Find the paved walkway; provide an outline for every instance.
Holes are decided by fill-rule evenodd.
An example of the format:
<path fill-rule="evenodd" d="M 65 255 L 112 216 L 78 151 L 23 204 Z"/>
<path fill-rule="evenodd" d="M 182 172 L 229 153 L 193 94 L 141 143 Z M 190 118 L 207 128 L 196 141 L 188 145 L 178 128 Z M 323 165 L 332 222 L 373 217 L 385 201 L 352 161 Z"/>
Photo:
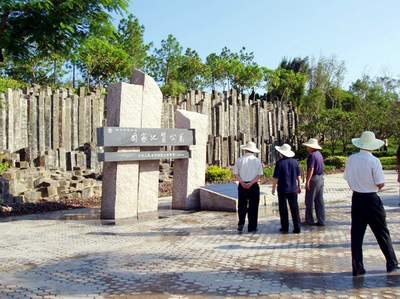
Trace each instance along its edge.
<path fill-rule="evenodd" d="M 385 261 L 371 232 L 367 232 L 364 243 L 365 264 L 368 275 L 354 279 L 351 274 L 349 222 L 349 193 L 340 175 L 327 176 L 327 226 L 323 228 L 305 227 L 300 235 L 282 235 L 278 233 L 279 219 L 271 207 L 262 207 L 258 234 L 236 234 L 236 215 L 232 213 L 214 212 L 182 213 L 169 217 L 132 225 L 103 226 L 94 220 L 75 220 L 65 221 L 32 217 L 19 217 L 16 221 L 0 223 L 0 298 L 44 297 L 48 298 L 59 297 L 68 298 L 91 297 L 101 298 L 124 296 L 123 298 L 180 298 L 268 296 L 272 297 L 325 298 L 400 298 L 400 275 L 387 275 L 385 271 Z M 398 185 L 395 181 L 394 172 L 386 172 L 388 186 L 382 195 L 387 211 L 387 216 L 395 248 L 400 256 L 400 208 L 398 204 Z"/>

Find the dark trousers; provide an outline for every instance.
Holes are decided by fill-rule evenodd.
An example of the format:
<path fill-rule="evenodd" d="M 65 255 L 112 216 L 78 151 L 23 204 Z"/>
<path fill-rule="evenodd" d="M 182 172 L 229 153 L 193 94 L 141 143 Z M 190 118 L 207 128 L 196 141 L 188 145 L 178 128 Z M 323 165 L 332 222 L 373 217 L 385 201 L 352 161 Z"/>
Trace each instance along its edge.
<path fill-rule="evenodd" d="M 250 189 L 244 189 L 239 183 L 238 190 L 238 214 L 239 220 L 238 225 L 245 225 L 246 213 L 248 216 L 248 231 L 253 231 L 257 229 L 258 215 L 258 211 L 260 196 L 260 191 L 258 183 L 254 183 Z"/>
<path fill-rule="evenodd" d="M 386 259 L 386 265 L 388 269 L 390 269 L 398 265 L 398 262 L 393 247 L 389 231 L 387 227 L 386 218 L 386 214 L 380 197 L 375 193 L 360 193 L 354 192 L 352 198 L 351 217 L 352 221 L 351 226 L 351 240 L 352 262 L 353 272 L 364 269 L 362 247 L 363 240 L 367 225 L 369 225 Z"/>
<path fill-rule="evenodd" d="M 294 231 L 300 231 L 300 219 L 298 201 L 298 195 L 296 192 L 292 193 L 288 193 L 278 192 L 278 196 L 279 210 L 281 225 L 281 229 L 285 231 L 288 231 L 289 227 L 288 212 L 287 203 L 289 204 L 290 210 L 292 216 L 293 224 Z"/>

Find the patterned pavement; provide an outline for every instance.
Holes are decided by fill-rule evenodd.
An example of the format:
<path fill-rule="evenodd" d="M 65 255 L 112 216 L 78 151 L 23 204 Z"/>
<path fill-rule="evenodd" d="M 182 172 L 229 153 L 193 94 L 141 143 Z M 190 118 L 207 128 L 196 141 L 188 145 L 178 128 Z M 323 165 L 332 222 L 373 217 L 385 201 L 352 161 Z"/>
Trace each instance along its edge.
<path fill-rule="evenodd" d="M 350 194 L 340 174 L 326 177 L 327 227 L 304 227 L 301 235 L 279 235 L 279 218 L 274 207 L 270 205 L 260 207 L 259 231 L 255 234 L 237 234 L 236 229 L 236 214 L 223 212 L 171 213 L 171 211 L 161 211 L 159 219 L 132 224 L 114 225 L 101 225 L 96 219 L 61 220 L 57 218 L 77 211 L 3 219 L 0 223 L 0 298 L 179 298 L 205 298 L 262 296 L 276 298 L 400 298 L 400 275 L 394 274 L 388 275 L 385 271 L 385 261 L 370 230 L 368 230 L 364 242 L 364 259 L 367 275 L 355 278 L 351 276 L 350 243 Z M 382 195 L 387 213 L 387 218 L 395 248 L 400 258 L 400 222 L 399 189 L 394 172 L 386 172 L 387 186 Z M 268 193 L 269 187 L 264 185 L 264 190 Z"/>

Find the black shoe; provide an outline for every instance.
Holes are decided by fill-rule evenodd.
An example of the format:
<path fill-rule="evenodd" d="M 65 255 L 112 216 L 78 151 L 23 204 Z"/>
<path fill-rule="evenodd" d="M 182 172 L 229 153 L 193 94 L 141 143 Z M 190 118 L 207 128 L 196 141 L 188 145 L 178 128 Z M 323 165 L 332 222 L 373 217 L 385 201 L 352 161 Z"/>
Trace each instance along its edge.
<path fill-rule="evenodd" d="M 288 234 L 288 230 L 286 230 L 282 228 L 280 228 L 279 231 L 283 234 Z"/>
<path fill-rule="evenodd" d="M 302 231 L 300 229 L 296 229 L 294 230 L 293 231 L 294 234 L 298 234 Z"/>
<path fill-rule="evenodd" d="M 361 268 L 363 269 L 356 270 L 353 270 L 352 276 L 353 274 L 353 276 L 357 276 L 364 275 L 366 273 L 365 269 Z"/>
<path fill-rule="evenodd" d="M 249 228 L 248 233 L 256 233 L 257 231 L 257 229 L 250 229 Z"/>
<path fill-rule="evenodd" d="M 387 272 L 390 273 L 400 273 L 400 267 L 398 265 L 393 267 L 387 268 Z"/>
<path fill-rule="evenodd" d="M 321 227 L 325 226 L 325 224 L 318 222 L 317 222 L 313 225 Z"/>
<path fill-rule="evenodd" d="M 238 229 L 237 227 L 238 232 L 242 232 L 243 230 L 244 225 L 238 225 Z"/>

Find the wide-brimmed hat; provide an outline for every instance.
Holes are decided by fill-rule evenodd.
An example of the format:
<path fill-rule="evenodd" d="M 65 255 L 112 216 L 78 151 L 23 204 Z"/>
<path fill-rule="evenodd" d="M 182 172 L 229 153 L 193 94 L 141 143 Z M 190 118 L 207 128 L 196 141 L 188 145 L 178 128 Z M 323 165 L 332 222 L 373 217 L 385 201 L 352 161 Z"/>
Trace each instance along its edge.
<path fill-rule="evenodd" d="M 295 153 L 291 150 L 291 146 L 290 145 L 285 143 L 281 146 L 275 146 L 275 149 L 280 153 L 285 156 L 290 158 L 295 156 Z"/>
<path fill-rule="evenodd" d="M 369 131 L 365 131 L 361 134 L 361 138 L 353 138 L 352 140 L 352 144 L 361 149 L 370 150 L 375 150 L 383 146 L 385 142 L 381 140 L 376 138 L 374 132 Z"/>
<path fill-rule="evenodd" d="M 246 145 L 242 145 L 240 148 L 243 150 L 249 151 L 254 153 L 258 153 L 260 152 L 257 148 L 255 143 L 250 141 Z"/>
<path fill-rule="evenodd" d="M 323 148 L 318 144 L 318 140 L 314 138 L 310 138 L 307 142 L 303 143 L 304 146 L 309 147 L 314 149 L 318 149 L 319 150 Z"/>

